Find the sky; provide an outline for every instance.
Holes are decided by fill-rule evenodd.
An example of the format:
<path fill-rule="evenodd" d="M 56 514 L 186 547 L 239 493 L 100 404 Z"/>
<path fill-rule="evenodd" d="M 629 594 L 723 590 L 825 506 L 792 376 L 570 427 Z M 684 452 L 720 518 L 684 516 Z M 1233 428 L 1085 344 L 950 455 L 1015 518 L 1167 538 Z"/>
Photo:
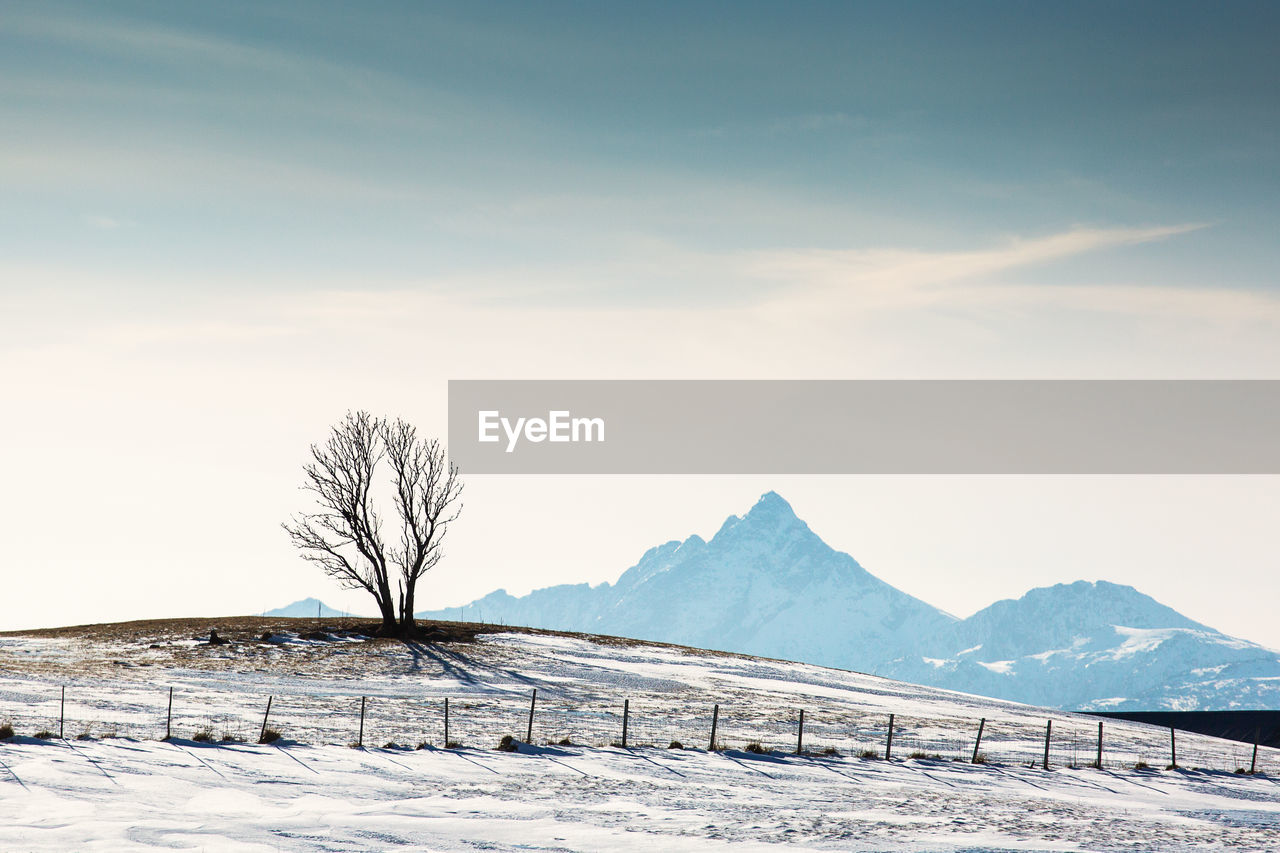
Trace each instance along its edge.
<path fill-rule="evenodd" d="M 403 417 L 443 437 L 447 380 L 477 378 L 1280 378 L 1280 105 L 1275 3 L 1020 3 L 72 3 L 8 1 L 0 11 L 0 511 L 0 629 L 164 616 L 258 612 L 312 594 L 335 606 L 370 612 L 361 594 L 343 592 L 292 553 L 279 523 L 308 505 L 299 489 L 307 448 L 350 408 Z M 1276 477 L 855 478 L 472 478 L 444 560 L 419 586 L 421 606 L 456 606 L 502 586 L 515 594 L 552 583 L 613 580 L 652 544 L 713 531 L 775 488 L 818 533 L 888 582 L 960 616 L 1036 586 L 1085 578 L 1129 583 L 1200 622 L 1280 649 L 1274 533 L 1280 489 Z"/>

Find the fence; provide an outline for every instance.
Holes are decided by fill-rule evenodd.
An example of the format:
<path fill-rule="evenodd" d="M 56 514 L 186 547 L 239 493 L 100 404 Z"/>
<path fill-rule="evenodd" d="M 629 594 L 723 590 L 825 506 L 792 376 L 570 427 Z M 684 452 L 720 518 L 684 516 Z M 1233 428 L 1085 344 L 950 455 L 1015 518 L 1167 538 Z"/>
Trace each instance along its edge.
<path fill-rule="evenodd" d="M 515 692 L 462 694 L 453 697 L 371 696 L 357 692 L 314 694 L 302 683 L 273 685 L 274 693 L 261 695 L 234 690 L 156 687 L 132 683 L 109 690 L 75 683 L 63 687 L 27 684 L 4 692 L 0 709 L 0 726 L 7 723 L 17 735 L 90 739 L 112 737 L 256 742 L 268 728 L 292 742 L 409 747 L 495 747 L 504 735 L 536 744 L 643 747 L 756 750 L 853 757 L 966 761 L 1013 765 L 1112 769 L 1179 768 L 1227 771 L 1280 772 L 1280 750 L 1132 723 L 1067 714 L 1042 719 L 1027 715 L 984 718 L 934 716 L 813 708 L 779 714 L 777 707 L 754 707 L 750 703 L 696 704 L 688 701 L 620 698 L 611 706 Z"/>

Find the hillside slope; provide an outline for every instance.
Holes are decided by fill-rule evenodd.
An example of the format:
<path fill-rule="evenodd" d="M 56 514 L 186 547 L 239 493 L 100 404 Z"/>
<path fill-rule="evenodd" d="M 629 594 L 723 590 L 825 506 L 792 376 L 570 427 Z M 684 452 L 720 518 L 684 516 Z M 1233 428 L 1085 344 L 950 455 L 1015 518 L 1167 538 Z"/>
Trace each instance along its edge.
<path fill-rule="evenodd" d="M 1242 777 L 1230 771 L 1249 760 L 1244 746 L 1201 736 L 1178 735 L 1179 771 L 1134 769 L 1139 761 L 1162 768 L 1169 757 L 1167 729 L 1108 721 L 1102 769 L 1092 769 L 1098 720 L 820 667 L 632 642 L 544 634 L 452 632 L 473 640 L 427 645 L 363 639 L 334 630 L 325 640 L 300 637 L 314 622 L 277 620 L 220 625 L 228 646 L 193 639 L 213 625 L 155 622 L 0 636 L 0 713 L 22 736 L 0 743 L 0 850 L 198 848 L 224 850 L 600 850 L 813 849 L 897 851 L 1200 851 L 1268 849 L 1280 818 L 1280 790 L 1268 776 Z M 195 742 L 193 735 L 211 730 L 255 741 L 270 697 L 272 726 L 284 735 L 273 745 Z M 68 738 L 39 741 L 29 735 L 57 725 L 65 686 Z M 508 754 L 493 750 L 504 734 L 524 742 L 534 689 L 533 741 Z M 1027 765 L 1041 761 L 1046 717 L 1053 718 L 1050 769 Z M 451 699 L 450 738 L 462 747 L 443 750 L 443 700 Z M 1280 773 L 1280 751 L 1262 748 L 1259 769 Z M 968 763 L 981 719 L 985 764 Z M 892 761 L 883 761 L 890 713 L 895 715 Z M 172 741 L 164 736 L 169 686 L 173 686 Z M 714 708 L 720 751 L 707 751 Z M 624 701 L 628 710 L 628 746 L 610 746 L 621 739 Z M 802 709 L 806 753 L 795 755 Z M 767 752 L 745 751 L 755 741 Z"/>

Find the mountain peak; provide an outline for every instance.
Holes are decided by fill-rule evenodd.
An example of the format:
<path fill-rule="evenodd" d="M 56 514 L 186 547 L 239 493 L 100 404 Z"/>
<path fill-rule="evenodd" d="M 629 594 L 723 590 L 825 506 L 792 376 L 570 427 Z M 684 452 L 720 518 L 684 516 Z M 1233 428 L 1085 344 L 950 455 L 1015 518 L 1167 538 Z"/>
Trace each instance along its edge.
<path fill-rule="evenodd" d="M 790 504 L 775 491 L 768 491 L 761 496 L 751 509 L 745 515 L 728 517 L 712 540 L 723 543 L 728 535 L 756 537 L 763 535 L 775 536 L 786 531 L 801 529 L 808 531 L 807 525 L 796 516 Z"/>
<path fill-rule="evenodd" d="M 748 513 L 747 517 L 759 514 L 771 516 L 789 516 L 794 518 L 795 514 L 790 504 L 775 491 L 770 490 L 762 495 Z"/>
<path fill-rule="evenodd" d="M 1095 651 L 1114 648 L 1119 629 L 1183 629 L 1212 631 L 1130 586 L 1103 581 L 1079 581 L 1032 589 L 1019 598 L 998 601 L 955 626 L 947 655 L 980 646 L 982 660 L 993 661 L 1069 649 Z"/>
<path fill-rule="evenodd" d="M 1078 624 L 1095 621 L 1099 624 L 1116 624 L 1139 628 L 1174 627 L 1212 630 L 1193 621 L 1131 586 L 1100 580 L 1094 581 L 1078 580 L 1072 583 L 1063 583 L 1032 589 L 1016 600 L 1015 605 L 1035 609 L 1050 608 L 1069 614 L 1066 618 Z"/>

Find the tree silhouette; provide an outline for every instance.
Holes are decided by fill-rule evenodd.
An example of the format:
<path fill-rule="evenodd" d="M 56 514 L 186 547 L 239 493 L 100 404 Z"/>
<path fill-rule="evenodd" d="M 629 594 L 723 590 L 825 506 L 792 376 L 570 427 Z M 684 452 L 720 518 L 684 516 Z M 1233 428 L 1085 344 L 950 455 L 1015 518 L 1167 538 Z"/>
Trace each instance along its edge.
<path fill-rule="evenodd" d="M 417 581 L 443 558 L 441 547 L 448 526 L 461 512 L 462 482 L 438 439 L 422 440 L 413 426 L 401 420 L 376 419 L 366 411 L 349 412 L 333 429 L 324 445 L 312 445 L 303 488 L 314 495 L 318 511 L 299 514 L 282 525 L 305 560 L 315 563 L 346 587 L 365 589 L 376 600 L 382 621 L 379 634 L 409 638 L 416 632 L 413 616 Z M 389 544 L 383 534 L 384 515 L 377 508 L 391 503 L 399 540 Z M 384 462 L 390 470 L 389 478 L 378 479 Z"/>

